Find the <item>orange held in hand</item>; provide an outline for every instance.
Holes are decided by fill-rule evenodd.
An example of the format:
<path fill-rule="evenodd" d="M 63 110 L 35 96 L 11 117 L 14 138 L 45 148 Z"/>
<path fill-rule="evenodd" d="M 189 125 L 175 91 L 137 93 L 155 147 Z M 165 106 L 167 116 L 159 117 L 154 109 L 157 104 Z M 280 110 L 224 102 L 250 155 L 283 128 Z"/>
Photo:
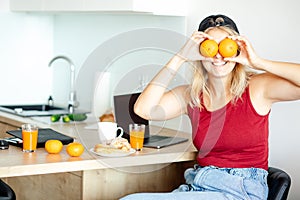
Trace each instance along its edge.
<path fill-rule="evenodd" d="M 220 42 L 219 47 L 219 53 L 224 57 L 231 57 L 236 55 L 237 53 L 238 47 L 237 43 L 233 40 L 228 38 L 226 38 Z"/>
<path fill-rule="evenodd" d="M 214 57 L 218 52 L 218 45 L 216 41 L 207 39 L 208 40 L 203 41 L 200 45 L 200 52 L 203 56 L 208 57 Z"/>
<path fill-rule="evenodd" d="M 59 140 L 47 140 L 45 144 L 45 149 L 48 153 L 52 154 L 56 154 L 60 153 L 63 147 L 63 145 L 61 141 Z"/>
<path fill-rule="evenodd" d="M 66 150 L 69 155 L 73 157 L 78 157 L 84 152 L 84 148 L 82 144 L 77 142 L 73 142 L 73 143 L 68 144 Z"/>

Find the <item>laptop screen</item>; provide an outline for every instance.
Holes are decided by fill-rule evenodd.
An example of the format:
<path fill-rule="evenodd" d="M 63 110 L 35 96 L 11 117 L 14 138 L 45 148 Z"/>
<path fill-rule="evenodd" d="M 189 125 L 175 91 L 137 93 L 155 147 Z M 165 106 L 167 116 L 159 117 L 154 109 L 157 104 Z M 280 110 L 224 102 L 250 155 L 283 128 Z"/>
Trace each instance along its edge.
<path fill-rule="evenodd" d="M 124 132 L 123 138 L 124 137 L 128 139 L 129 139 L 129 124 L 132 123 L 146 124 L 145 133 L 145 140 L 150 137 L 149 130 L 149 121 L 145 119 L 141 118 L 141 117 L 134 113 L 134 105 L 140 93 L 132 93 L 134 94 L 130 94 L 118 95 L 114 96 L 114 106 L 115 118 L 118 125 L 119 126 L 123 128 Z"/>

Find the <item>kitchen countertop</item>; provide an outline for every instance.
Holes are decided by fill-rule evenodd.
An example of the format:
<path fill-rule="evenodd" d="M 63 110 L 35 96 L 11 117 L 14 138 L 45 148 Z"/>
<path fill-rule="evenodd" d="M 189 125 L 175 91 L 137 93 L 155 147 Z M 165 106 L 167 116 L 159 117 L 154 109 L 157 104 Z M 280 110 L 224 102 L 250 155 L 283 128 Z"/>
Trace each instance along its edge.
<path fill-rule="evenodd" d="M 100 143 L 96 129 L 86 129 L 87 126 L 93 126 L 96 122 L 96 120 L 87 120 L 86 122 L 72 123 L 68 124 L 58 123 L 49 124 L 29 118 L 19 117 L 8 113 L 0 112 L 0 121 L 19 126 L 24 123 L 35 123 L 41 128 L 51 128 L 64 134 L 73 137 L 77 141 L 82 143 L 85 147 L 85 152 L 79 157 L 71 157 L 65 152 L 66 144 L 60 154 L 48 154 L 44 148 L 38 148 L 36 152 L 32 153 L 23 153 L 20 147 L 10 146 L 8 150 L 0 150 L 0 177 L 8 177 L 32 175 L 77 171 L 123 167 L 170 163 L 187 161 L 191 161 L 195 159 L 197 152 L 191 142 L 189 133 L 180 132 L 170 129 L 155 127 L 150 127 L 150 130 L 163 135 L 174 135 L 189 138 L 188 142 L 183 143 L 160 149 L 147 148 L 143 148 L 143 150 L 125 157 L 104 157 L 96 155 L 89 151 L 95 144 Z"/>
<path fill-rule="evenodd" d="M 0 150 L 0 178 L 10 185 L 14 190 L 19 199 L 46 200 L 50 195 L 52 199 L 72 199 L 76 200 L 117 199 L 128 194 L 139 192 L 162 192 L 171 191 L 183 183 L 184 179 L 183 175 L 186 168 L 191 167 L 195 164 L 195 160 L 197 152 L 191 142 L 191 134 L 165 128 L 150 126 L 150 131 L 163 135 L 186 137 L 190 141 L 183 143 L 159 149 L 149 148 L 143 148 L 143 150 L 124 157 L 103 157 L 95 154 L 90 151 L 99 141 L 95 117 L 89 117 L 86 121 L 78 123 L 53 123 L 35 118 L 25 118 L 13 115 L 8 113 L 0 112 L 0 121 L 4 128 L 20 127 L 24 123 L 35 123 L 41 128 L 51 128 L 66 135 L 73 137 L 77 141 L 83 144 L 85 148 L 84 153 L 79 157 L 70 157 L 66 152 L 66 145 L 64 145 L 62 152 L 58 154 L 48 154 L 44 148 L 38 148 L 36 152 L 32 153 L 24 153 L 21 148 L 10 145 L 9 150 Z"/>

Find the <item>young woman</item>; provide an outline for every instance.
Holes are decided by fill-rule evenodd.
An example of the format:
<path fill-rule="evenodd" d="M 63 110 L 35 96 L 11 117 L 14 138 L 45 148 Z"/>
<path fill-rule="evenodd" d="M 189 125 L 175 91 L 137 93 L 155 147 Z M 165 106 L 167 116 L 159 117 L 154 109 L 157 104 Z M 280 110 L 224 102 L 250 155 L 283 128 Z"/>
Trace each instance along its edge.
<path fill-rule="evenodd" d="M 267 183 L 268 155 L 268 119 L 272 104 L 281 101 L 300 100 L 300 64 L 271 61 L 258 56 L 247 39 L 241 36 L 234 22 L 225 15 L 213 15 L 206 18 L 200 23 L 199 28 L 191 37 L 182 48 L 161 70 L 148 85 L 138 99 L 135 105 L 135 112 L 142 117 L 151 120 L 166 120 L 184 114 L 188 114 L 192 125 L 193 143 L 199 151 L 197 158 L 198 165 L 191 169 L 187 169 L 185 173 L 186 183 L 171 193 L 144 193 L 128 195 L 123 199 L 211 199 L 215 200 L 222 199 L 267 199 L 268 189 Z M 224 58 L 219 53 L 212 58 L 203 57 L 199 52 L 199 46 L 205 39 L 211 39 L 219 43 L 226 38 L 230 38 L 238 43 L 239 51 L 234 57 Z M 169 83 L 176 74 L 178 70 L 186 62 L 193 63 L 193 69 L 194 73 L 191 85 L 183 85 L 168 91 L 166 89 Z M 252 73 L 258 69 L 261 73 Z"/>

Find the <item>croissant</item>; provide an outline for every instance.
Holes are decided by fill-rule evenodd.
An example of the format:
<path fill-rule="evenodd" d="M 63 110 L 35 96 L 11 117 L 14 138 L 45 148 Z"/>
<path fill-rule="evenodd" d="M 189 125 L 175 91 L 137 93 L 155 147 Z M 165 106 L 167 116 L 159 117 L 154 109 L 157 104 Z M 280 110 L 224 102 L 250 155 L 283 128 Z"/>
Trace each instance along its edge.
<path fill-rule="evenodd" d="M 97 152 L 103 152 L 110 153 L 120 151 L 126 152 L 130 151 L 131 147 L 127 139 L 123 138 L 116 138 L 109 144 L 111 145 L 100 144 L 96 144 L 94 147 L 94 151 Z"/>
<path fill-rule="evenodd" d="M 127 139 L 119 137 L 115 138 L 111 143 L 110 146 L 126 151 L 130 151 L 131 147 L 131 146 L 128 141 Z"/>

